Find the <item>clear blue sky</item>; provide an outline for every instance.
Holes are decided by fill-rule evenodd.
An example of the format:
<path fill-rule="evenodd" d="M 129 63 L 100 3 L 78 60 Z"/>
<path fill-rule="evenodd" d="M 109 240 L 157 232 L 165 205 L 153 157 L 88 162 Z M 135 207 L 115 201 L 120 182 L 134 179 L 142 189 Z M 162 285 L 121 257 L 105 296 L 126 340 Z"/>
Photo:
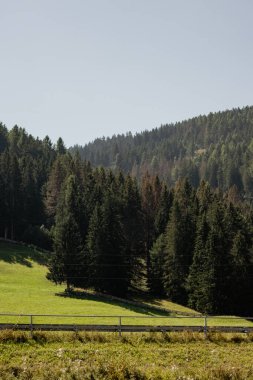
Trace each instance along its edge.
<path fill-rule="evenodd" d="M 201 114 L 253 104 L 253 0 L 73 0 L 0 0 L 0 120 L 10 128 L 16 123 L 33 135 L 43 137 L 48 134 L 54 142 L 60 135 L 68 146 L 76 143 L 84 144 L 94 138 L 132 131 L 133 133 Z"/>

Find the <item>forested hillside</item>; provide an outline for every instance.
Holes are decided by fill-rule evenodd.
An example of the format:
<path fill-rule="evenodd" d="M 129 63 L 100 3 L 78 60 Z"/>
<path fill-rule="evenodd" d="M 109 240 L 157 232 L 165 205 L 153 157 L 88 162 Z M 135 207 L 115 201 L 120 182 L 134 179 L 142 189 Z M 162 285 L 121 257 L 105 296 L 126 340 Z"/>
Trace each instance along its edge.
<path fill-rule="evenodd" d="M 147 293 L 164 297 L 207 313 L 252 313 L 253 262 L 252 257 L 252 228 L 253 212 L 249 201 L 241 196 L 236 186 L 232 186 L 225 192 L 211 187 L 205 180 L 193 187 L 185 177 L 177 181 L 172 188 L 157 177 L 146 172 L 138 181 L 132 176 L 102 168 L 93 168 L 89 162 L 81 159 L 79 154 L 71 155 L 65 148 L 61 138 L 53 146 L 48 136 L 43 140 L 36 139 L 17 126 L 8 131 L 2 123 L 0 129 L 0 237 L 34 244 L 52 251 L 49 268 L 48 278 L 56 283 L 65 283 L 69 291 L 72 287 L 87 288 L 119 296 L 130 297 L 133 293 Z M 179 137 L 180 129 L 186 145 L 185 126 L 179 126 L 179 131 L 176 127 L 169 127 Z M 250 146 L 241 156 L 249 155 Z M 246 109 L 237 113 L 251 112 Z M 246 168 L 250 173 L 250 162 Z M 237 168 L 235 158 L 232 164 Z M 224 149 L 230 152 L 225 143 Z"/>
<path fill-rule="evenodd" d="M 4 124 L 0 123 L 0 237 L 5 239 L 18 240 L 36 244 L 45 248 L 51 248 L 49 229 L 51 227 L 50 214 L 46 206 L 47 183 L 53 164 L 58 156 L 66 154 L 66 149 L 60 137 L 54 146 L 47 135 L 43 140 L 38 139 L 27 133 L 25 129 L 15 126 L 9 131 Z"/>
<path fill-rule="evenodd" d="M 207 116 L 200 116 L 176 124 L 164 125 L 151 131 L 145 131 L 134 136 L 130 133 L 109 138 L 96 139 L 95 141 L 84 146 L 74 146 L 70 151 L 79 151 L 82 158 L 90 161 L 92 165 L 119 169 L 140 179 L 148 170 L 151 175 L 157 175 L 166 181 L 169 186 L 174 185 L 178 178 L 187 177 L 192 185 L 196 187 L 200 184 L 201 179 L 207 180 L 212 187 L 218 187 L 224 191 L 228 189 L 234 184 L 238 187 L 239 191 L 248 195 L 253 191 L 253 107 L 246 107 L 242 109 L 234 109 L 230 111 L 211 113 Z"/>
<path fill-rule="evenodd" d="M 43 141 L 35 138 L 27 133 L 25 130 L 16 126 L 9 130 L 0 122 L 0 236 L 5 238 L 29 241 L 32 236 L 36 235 L 36 226 L 40 226 L 45 223 L 46 217 L 43 202 L 43 195 L 48 177 L 52 164 L 56 157 L 58 149 L 61 149 L 62 140 L 60 139 L 58 143 L 58 147 L 53 147 L 48 136 Z"/>
<path fill-rule="evenodd" d="M 89 288 L 119 296 L 131 296 L 132 292 L 145 291 L 157 296 L 167 296 L 172 301 L 190 306 L 200 311 L 208 313 L 227 313 L 248 314 L 252 312 L 252 294 L 251 289 L 253 284 L 252 257 L 252 212 L 248 204 L 240 201 L 234 187 L 226 194 L 212 190 L 208 183 L 202 182 L 196 191 L 185 178 L 177 182 L 174 188 L 169 190 L 157 177 L 144 176 L 139 187 L 133 178 L 99 168 L 94 170 L 86 163 L 76 160 L 66 161 L 66 156 L 59 156 L 55 163 L 48 184 L 48 189 L 54 189 L 58 163 L 65 162 L 66 175 L 57 197 L 58 201 L 52 212 L 55 216 L 54 233 L 54 244 L 55 254 L 51 263 L 48 278 L 57 283 L 66 282 L 68 288 L 74 287 Z M 50 204 L 54 197 L 48 196 Z"/>

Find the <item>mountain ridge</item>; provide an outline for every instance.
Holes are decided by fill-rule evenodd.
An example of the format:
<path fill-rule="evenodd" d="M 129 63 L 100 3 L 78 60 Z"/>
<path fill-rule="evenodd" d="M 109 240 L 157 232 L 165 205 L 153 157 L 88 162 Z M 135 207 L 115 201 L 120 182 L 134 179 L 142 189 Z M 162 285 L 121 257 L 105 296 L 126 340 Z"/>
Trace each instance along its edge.
<path fill-rule="evenodd" d="M 188 177 L 193 186 L 198 186 L 202 178 L 209 181 L 212 187 L 219 187 L 224 191 L 234 185 L 238 187 L 239 191 L 248 195 L 253 189 L 253 171 L 251 167 L 251 163 L 253 156 L 253 106 L 242 107 L 198 116 L 180 122 L 163 125 L 154 129 L 133 135 L 129 132 L 125 134 L 104 138 L 99 138 L 83 146 L 77 145 L 70 148 L 71 153 L 78 151 L 82 159 L 90 161 L 92 165 L 105 167 L 131 174 L 139 179 L 148 171 L 152 175 L 157 175 L 164 180 L 172 187 L 179 178 Z"/>

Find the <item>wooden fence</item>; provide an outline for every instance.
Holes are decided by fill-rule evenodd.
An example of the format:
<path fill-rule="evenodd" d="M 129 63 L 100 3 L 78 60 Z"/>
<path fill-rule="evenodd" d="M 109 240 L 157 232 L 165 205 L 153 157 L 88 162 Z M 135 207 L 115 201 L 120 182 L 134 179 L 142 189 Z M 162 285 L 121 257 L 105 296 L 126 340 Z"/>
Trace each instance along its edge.
<path fill-rule="evenodd" d="M 0 330 L 8 329 L 29 331 L 33 334 L 33 331 L 85 331 L 116 332 L 121 336 L 123 332 L 181 332 L 183 331 L 204 333 L 206 335 L 211 332 L 240 333 L 253 333 L 253 317 L 244 318 L 238 317 L 204 316 L 195 315 L 189 316 L 117 316 L 107 315 L 103 316 L 91 315 L 72 315 L 24 314 L 0 313 L 0 317 L 3 322 L 0 322 Z M 36 318 L 51 319 L 59 318 L 68 320 L 73 318 L 77 321 L 74 323 L 35 323 Z M 82 319 L 95 319 L 100 319 L 102 324 L 84 323 L 77 323 Z M 127 319 L 129 321 L 138 319 L 145 320 L 148 324 L 127 324 L 123 322 Z M 28 318 L 27 323 L 20 322 L 14 323 L 7 322 L 8 317 L 20 319 Z M 104 324 L 102 320 L 109 319 L 113 320 L 117 319 L 118 323 L 112 323 Z M 187 319 L 193 324 L 178 324 L 178 321 Z M 158 322 L 154 324 L 149 323 L 150 320 Z M 212 323 L 219 321 L 218 326 Z M 222 326 L 222 320 L 227 321 Z M 174 323 L 177 319 L 177 324 Z M 231 321 L 230 325 L 228 321 Z M 158 323 L 162 321 L 163 323 Z"/>

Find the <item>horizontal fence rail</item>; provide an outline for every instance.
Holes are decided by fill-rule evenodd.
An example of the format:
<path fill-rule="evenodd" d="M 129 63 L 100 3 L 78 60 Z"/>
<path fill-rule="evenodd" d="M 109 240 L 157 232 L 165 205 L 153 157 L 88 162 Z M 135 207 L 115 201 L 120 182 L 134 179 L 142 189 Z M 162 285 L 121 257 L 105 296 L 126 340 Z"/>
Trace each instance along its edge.
<path fill-rule="evenodd" d="M 124 332 L 181 332 L 183 331 L 204 333 L 206 335 L 211 332 L 239 333 L 253 333 L 253 317 L 243 317 L 209 316 L 192 315 L 192 316 L 179 315 L 171 316 L 133 316 L 123 315 L 119 316 L 115 315 L 73 315 L 51 314 L 26 314 L 0 313 L 0 330 L 8 329 L 17 330 L 30 331 L 31 335 L 35 331 L 84 331 L 117 332 L 120 336 Z M 61 318 L 66 319 L 66 323 L 52 323 L 57 318 Z M 8 321 L 8 318 L 16 318 L 16 323 Z M 37 321 L 42 319 L 47 319 L 48 323 L 42 323 Z M 101 323 L 92 323 L 95 318 Z M 85 320 L 85 323 L 78 323 L 81 319 Z M 137 320 L 141 320 L 141 324 L 137 324 Z M 152 319 L 155 324 L 149 324 Z M 227 322 L 222 324 L 222 320 Z M 86 321 L 92 320 L 90 323 Z M 107 323 L 103 322 L 107 319 Z M 75 321 L 73 324 L 73 318 Z"/>

